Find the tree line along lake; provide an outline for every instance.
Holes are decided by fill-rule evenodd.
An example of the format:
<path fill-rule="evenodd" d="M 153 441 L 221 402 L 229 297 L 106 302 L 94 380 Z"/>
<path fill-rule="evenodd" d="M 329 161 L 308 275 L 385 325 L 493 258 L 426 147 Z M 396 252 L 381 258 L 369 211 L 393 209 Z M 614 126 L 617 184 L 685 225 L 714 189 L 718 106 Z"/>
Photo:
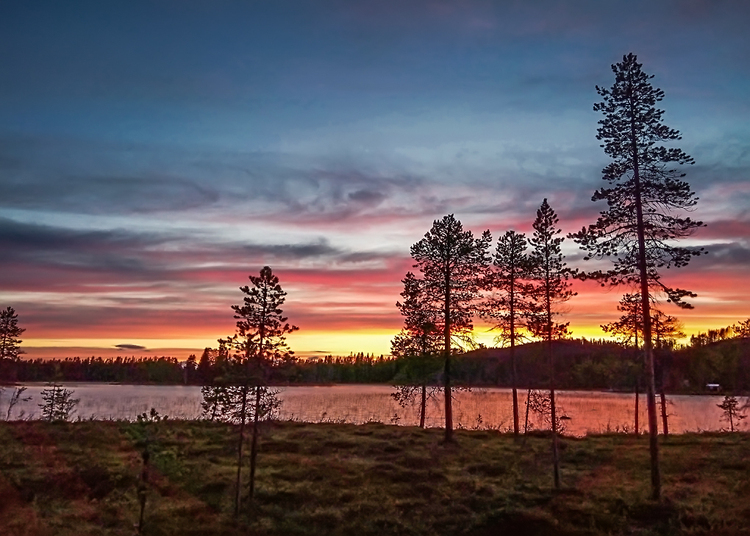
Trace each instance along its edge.
<path fill-rule="evenodd" d="M 282 403 L 276 419 L 309 422 L 335 422 L 359 424 L 370 422 L 414 426 L 419 424 L 419 410 L 417 402 L 402 408 L 391 395 L 395 388 L 387 385 L 348 384 L 344 385 L 276 387 Z M 161 415 L 174 419 L 201 419 L 201 387 L 195 386 L 111 384 L 103 383 L 64 383 L 65 387 L 74 391 L 74 398 L 79 399 L 73 419 L 122 419 L 133 420 L 140 414 L 149 412 L 153 408 Z M 563 416 L 564 434 L 575 436 L 611 432 L 633 433 L 635 424 L 635 394 L 592 391 L 558 391 L 559 414 Z M 498 388 L 473 388 L 454 392 L 454 416 L 457 428 L 507 431 L 512 429 L 511 390 Z M 729 423 L 722 419 L 722 411 L 718 406 L 724 397 L 713 395 L 668 395 L 669 433 L 729 430 Z M 40 416 L 41 391 L 47 386 L 42 383 L 24 383 L 23 399 L 11 409 L 10 419 L 34 419 Z M 426 427 L 443 427 L 442 394 L 427 401 Z M 641 393 L 639 401 L 639 429 L 642 434 L 647 432 L 646 397 Z M 13 388 L 8 385 L 0 395 L 0 416 L 5 419 Z M 548 429 L 542 415 L 529 411 L 529 430 Z M 519 390 L 522 429 L 525 421 L 527 391 Z M 736 429 L 749 430 L 747 421 L 742 421 Z"/>

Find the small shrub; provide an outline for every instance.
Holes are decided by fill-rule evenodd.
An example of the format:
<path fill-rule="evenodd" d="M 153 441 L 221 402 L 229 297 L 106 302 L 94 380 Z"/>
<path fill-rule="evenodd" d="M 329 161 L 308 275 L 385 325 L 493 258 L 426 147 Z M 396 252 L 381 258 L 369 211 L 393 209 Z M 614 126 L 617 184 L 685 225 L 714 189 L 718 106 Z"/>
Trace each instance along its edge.
<path fill-rule="evenodd" d="M 156 409 L 152 407 L 148 413 L 145 412 L 141 414 L 137 415 L 137 422 L 142 423 L 155 423 L 168 420 L 168 416 L 164 415 L 160 415 Z"/>
<path fill-rule="evenodd" d="M 42 412 L 42 419 L 49 422 L 64 421 L 68 421 L 74 412 L 76 407 L 81 400 L 73 398 L 74 391 L 65 388 L 58 384 L 52 384 L 42 391 L 41 396 L 44 402 L 39 405 Z"/>

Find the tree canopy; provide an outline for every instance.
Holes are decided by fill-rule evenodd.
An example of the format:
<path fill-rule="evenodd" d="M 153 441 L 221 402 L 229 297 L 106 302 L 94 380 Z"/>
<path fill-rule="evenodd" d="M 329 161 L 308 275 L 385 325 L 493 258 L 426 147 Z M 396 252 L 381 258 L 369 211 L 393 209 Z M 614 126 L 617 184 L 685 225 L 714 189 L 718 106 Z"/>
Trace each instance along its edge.
<path fill-rule="evenodd" d="M 26 329 L 18 327 L 18 315 L 12 307 L 8 307 L 0 312 L 0 359 L 8 359 L 17 361 L 23 352 L 20 348 L 22 341 L 19 337 Z"/>

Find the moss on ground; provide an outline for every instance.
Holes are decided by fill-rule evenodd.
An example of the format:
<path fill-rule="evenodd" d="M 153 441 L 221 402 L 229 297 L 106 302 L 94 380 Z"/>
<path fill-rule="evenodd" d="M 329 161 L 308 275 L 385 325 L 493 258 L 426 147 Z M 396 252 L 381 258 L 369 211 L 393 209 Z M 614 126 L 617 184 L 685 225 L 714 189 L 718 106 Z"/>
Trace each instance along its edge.
<path fill-rule="evenodd" d="M 0 535 L 133 535 L 138 518 L 138 483 L 144 446 L 149 449 L 151 466 L 144 535 L 227 534 L 290 535 L 494 535 L 703 534 L 710 535 L 750 534 L 750 434 L 688 434 L 661 439 L 664 500 L 659 504 L 649 500 L 648 440 L 620 434 L 561 440 L 563 490 L 552 489 L 550 439 L 542 434 L 516 440 L 510 435 L 486 431 L 455 431 L 456 443 L 443 444 L 442 431 L 371 424 L 363 425 L 283 423 L 267 424 L 261 437 L 255 500 L 244 504 L 238 521 L 233 516 L 237 431 L 233 426 L 203 422 L 166 421 L 153 423 L 92 422 L 64 423 L 22 422 L 0 423 Z"/>

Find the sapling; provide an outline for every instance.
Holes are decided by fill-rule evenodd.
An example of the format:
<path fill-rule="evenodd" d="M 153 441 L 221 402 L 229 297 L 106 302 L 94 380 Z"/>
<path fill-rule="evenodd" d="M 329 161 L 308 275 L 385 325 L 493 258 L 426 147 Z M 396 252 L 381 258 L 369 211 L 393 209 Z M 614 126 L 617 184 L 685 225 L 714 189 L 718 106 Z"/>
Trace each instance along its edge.
<path fill-rule="evenodd" d="M 738 425 L 741 420 L 745 419 L 744 408 L 739 408 L 739 402 L 735 396 L 731 395 L 726 395 L 722 403 L 717 405 L 723 412 L 722 419 L 728 421 L 730 425 L 730 431 L 734 433 L 735 421 Z"/>
<path fill-rule="evenodd" d="M 41 392 L 43 404 L 38 404 L 42 412 L 42 419 L 51 422 L 69 420 L 80 400 L 73 398 L 74 391 L 68 389 L 63 387 L 59 384 L 53 383 Z"/>

